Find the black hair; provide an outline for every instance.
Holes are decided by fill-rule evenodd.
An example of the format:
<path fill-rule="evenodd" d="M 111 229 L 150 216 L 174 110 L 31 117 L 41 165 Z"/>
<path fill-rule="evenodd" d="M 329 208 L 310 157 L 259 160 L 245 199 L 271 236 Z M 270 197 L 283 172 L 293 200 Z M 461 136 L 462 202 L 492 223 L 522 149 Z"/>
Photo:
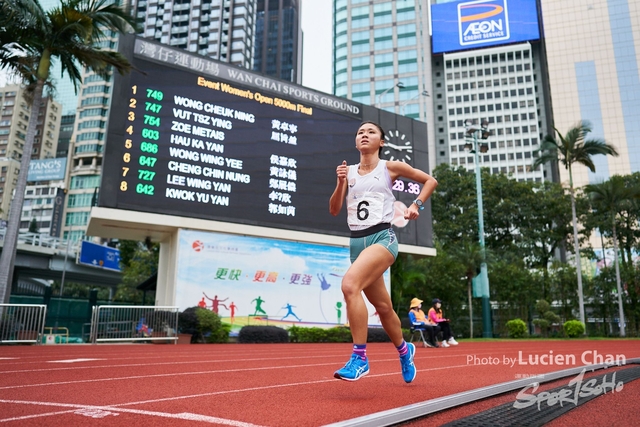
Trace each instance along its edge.
<path fill-rule="evenodd" d="M 433 309 L 434 309 L 436 313 L 442 313 L 442 308 L 440 308 L 436 307 L 436 306 L 438 302 L 434 303 L 433 304 Z M 441 302 L 440 303 L 441 305 Z"/>
<path fill-rule="evenodd" d="M 386 140 L 386 134 L 383 128 L 377 123 L 373 121 L 364 121 L 358 126 L 358 130 L 356 132 L 356 137 L 359 130 L 363 125 L 367 124 L 371 124 L 373 125 L 380 131 L 381 135 L 381 141 L 385 142 Z M 382 145 L 379 149 L 378 155 L 380 156 L 382 152 L 383 147 Z"/>

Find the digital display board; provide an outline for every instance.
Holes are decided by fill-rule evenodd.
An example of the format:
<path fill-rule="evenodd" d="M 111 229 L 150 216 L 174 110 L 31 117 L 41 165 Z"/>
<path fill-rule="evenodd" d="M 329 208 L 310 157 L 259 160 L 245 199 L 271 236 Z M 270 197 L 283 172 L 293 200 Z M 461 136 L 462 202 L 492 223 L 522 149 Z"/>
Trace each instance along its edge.
<path fill-rule="evenodd" d="M 536 0 L 473 0 L 431 5 L 432 27 L 432 53 L 444 53 L 512 43 L 536 40 L 540 38 Z"/>
<path fill-rule="evenodd" d="M 328 202 L 336 184 L 335 167 L 344 160 L 351 164 L 358 163 L 359 155 L 355 147 L 355 132 L 363 120 L 375 120 L 391 131 L 390 135 L 412 145 L 409 161 L 428 169 L 426 124 L 284 82 L 214 61 L 210 59 L 130 36 L 121 42 L 121 52 L 130 58 L 137 71 L 115 78 L 99 203 L 100 206 L 334 235 L 348 235 L 345 213 L 334 218 L 328 211 Z M 426 209 L 417 224 L 399 221 L 398 241 L 406 244 L 431 247 L 431 214 Z M 399 181 L 394 184 L 397 199 L 409 204 L 421 187 L 413 183 Z"/>

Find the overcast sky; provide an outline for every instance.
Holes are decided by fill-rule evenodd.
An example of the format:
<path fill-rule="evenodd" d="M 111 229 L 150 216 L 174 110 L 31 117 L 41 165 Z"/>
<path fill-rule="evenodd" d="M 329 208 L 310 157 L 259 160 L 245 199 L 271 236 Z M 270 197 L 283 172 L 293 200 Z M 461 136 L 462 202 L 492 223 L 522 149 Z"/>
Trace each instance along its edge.
<path fill-rule="evenodd" d="M 304 86 L 328 93 L 332 91 L 331 83 L 332 79 L 332 0 L 301 0 L 301 25 L 303 33 L 303 69 L 302 77 Z"/>

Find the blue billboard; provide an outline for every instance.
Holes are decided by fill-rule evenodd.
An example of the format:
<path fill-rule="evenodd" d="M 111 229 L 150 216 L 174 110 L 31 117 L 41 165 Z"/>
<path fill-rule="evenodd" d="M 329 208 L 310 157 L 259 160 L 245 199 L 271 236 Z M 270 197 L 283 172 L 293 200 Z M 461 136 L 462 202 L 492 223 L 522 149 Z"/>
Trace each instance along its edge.
<path fill-rule="evenodd" d="M 111 247 L 97 244 L 87 241 L 82 241 L 80 255 L 77 263 L 100 268 L 117 271 L 121 271 L 120 264 L 120 251 Z"/>
<path fill-rule="evenodd" d="M 56 158 L 52 159 L 31 160 L 29 164 L 29 169 L 27 179 L 28 182 L 43 181 L 64 180 L 66 173 L 67 158 Z"/>
<path fill-rule="evenodd" d="M 540 38 L 536 0 L 475 0 L 473 1 L 462 1 L 432 5 L 432 53 L 444 53 L 535 40 Z"/>

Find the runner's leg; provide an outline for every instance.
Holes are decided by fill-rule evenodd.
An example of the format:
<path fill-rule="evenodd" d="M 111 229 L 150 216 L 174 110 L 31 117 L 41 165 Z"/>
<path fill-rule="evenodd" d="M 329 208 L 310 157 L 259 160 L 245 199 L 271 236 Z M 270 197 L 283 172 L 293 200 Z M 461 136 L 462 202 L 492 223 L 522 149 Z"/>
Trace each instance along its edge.
<path fill-rule="evenodd" d="M 382 245 L 375 244 L 363 250 L 348 270 L 342 281 L 342 290 L 347 306 L 347 314 L 354 344 L 364 344 L 367 340 L 368 318 L 368 311 L 361 291 L 368 289 L 372 284 L 382 280 L 382 275 L 394 260 L 393 255 Z M 381 297 L 378 297 L 378 292 L 373 292 L 374 298 L 380 301 L 381 307 L 378 311 L 382 322 L 383 315 L 380 310 L 385 311 L 385 316 L 390 317 Z M 388 307 L 392 306 L 387 293 Z M 384 320 L 388 323 L 394 320 Z M 399 330 L 399 319 L 395 316 L 398 321 Z M 400 342 L 402 340 L 400 331 Z M 386 292 L 383 285 L 382 289 Z"/>

